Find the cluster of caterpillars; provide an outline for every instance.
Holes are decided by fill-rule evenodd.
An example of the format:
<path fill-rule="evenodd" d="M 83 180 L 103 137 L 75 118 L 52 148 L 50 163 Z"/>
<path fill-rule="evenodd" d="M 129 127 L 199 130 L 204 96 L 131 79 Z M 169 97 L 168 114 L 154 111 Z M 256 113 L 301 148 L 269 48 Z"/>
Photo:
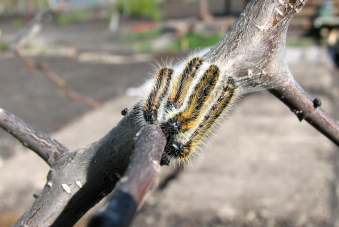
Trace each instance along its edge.
<path fill-rule="evenodd" d="M 217 65 L 203 61 L 202 57 L 191 57 L 180 74 L 175 74 L 174 70 L 170 67 L 164 67 L 155 71 L 155 75 L 153 85 L 149 93 L 142 101 L 142 111 L 144 120 L 150 124 L 159 123 L 163 131 L 167 138 L 167 142 L 161 160 L 161 165 L 168 165 L 173 157 L 179 161 L 179 163 L 185 163 L 197 154 L 200 150 L 203 143 L 218 123 L 230 110 L 235 99 L 238 88 L 233 78 L 223 74 Z"/>

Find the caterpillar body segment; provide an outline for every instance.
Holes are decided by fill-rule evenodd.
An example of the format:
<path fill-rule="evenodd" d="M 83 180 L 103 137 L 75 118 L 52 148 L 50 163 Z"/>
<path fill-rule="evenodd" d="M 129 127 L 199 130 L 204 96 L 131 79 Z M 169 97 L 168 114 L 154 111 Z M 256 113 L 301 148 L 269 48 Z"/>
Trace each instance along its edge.
<path fill-rule="evenodd" d="M 208 69 L 203 75 L 199 83 L 197 84 L 188 101 L 186 107 L 183 112 L 178 113 L 175 117 L 182 123 L 182 131 L 185 132 L 194 126 L 199 124 L 198 117 L 203 106 L 208 105 L 207 101 L 209 98 L 218 81 L 220 75 L 220 71 L 218 67 L 212 64 Z"/>
<path fill-rule="evenodd" d="M 179 112 L 171 118 L 166 121 L 162 125 L 163 130 L 166 135 L 171 134 L 177 134 L 180 132 L 185 132 L 199 125 L 199 119 L 203 113 L 203 109 L 206 109 L 206 106 L 208 106 L 209 101 L 207 101 L 210 97 L 219 79 L 220 71 L 218 67 L 212 64 L 203 75 L 198 84 L 197 83 L 187 102 L 185 108 L 183 108 L 182 112 Z M 167 109 L 168 113 L 170 114 L 171 110 Z"/>
<path fill-rule="evenodd" d="M 176 108 L 180 108 L 184 101 L 186 97 L 189 87 L 189 86 L 192 82 L 192 81 L 196 74 L 197 69 L 198 70 L 202 63 L 202 58 L 200 57 L 194 57 L 187 63 L 183 71 L 180 76 L 177 77 L 174 82 L 172 91 L 169 96 L 166 106 L 167 109 L 170 109 L 174 107 Z"/>
<path fill-rule="evenodd" d="M 171 80 L 173 72 L 173 69 L 166 67 L 157 71 L 157 74 L 155 78 L 154 84 L 149 95 L 145 99 L 143 105 L 143 112 L 146 123 L 147 122 L 152 124 L 157 121 L 158 113 L 159 108 L 163 99 L 167 93 Z"/>
<path fill-rule="evenodd" d="M 170 158 L 179 158 L 179 163 L 186 163 L 197 155 L 201 149 L 201 147 L 204 142 L 221 120 L 222 116 L 227 114 L 230 110 L 232 105 L 236 99 L 236 93 L 238 92 L 238 88 L 235 83 L 234 79 L 228 76 L 227 83 L 222 90 L 216 102 L 211 104 L 209 110 L 206 115 L 203 116 L 198 127 L 195 130 L 186 143 L 182 143 L 175 141 L 171 141 L 166 145 L 164 154 L 162 160 L 170 160 Z"/>

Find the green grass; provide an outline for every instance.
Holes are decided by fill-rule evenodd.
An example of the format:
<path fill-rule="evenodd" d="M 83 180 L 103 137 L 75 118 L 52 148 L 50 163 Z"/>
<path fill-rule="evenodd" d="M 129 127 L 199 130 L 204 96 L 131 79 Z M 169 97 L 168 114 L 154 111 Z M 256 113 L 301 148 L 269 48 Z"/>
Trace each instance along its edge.
<path fill-rule="evenodd" d="M 187 51 L 193 49 L 208 47 L 216 44 L 222 39 L 222 35 L 216 34 L 207 35 L 203 35 L 195 33 L 191 33 L 163 47 L 162 50 L 168 52 Z M 134 51 L 139 52 L 152 52 L 154 49 L 151 39 L 156 37 L 160 35 L 160 32 L 157 30 L 150 31 L 146 31 L 141 33 L 133 33 L 125 34 L 119 38 L 125 41 L 135 41 L 133 45 Z"/>
<path fill-rule="evenodd" d="M 161 34 L 160 33 L 158 29 L 152 29 L 150 30 L 146 30 L 142 32 L 132 32 L 123 34 L 118 38 L 122 41 L 136 41 L 144 39 L 152 39 L 157 37 Z"/>
<path fill-rule="evenodd" d="M 174 42 L 165 47 L 165 50 L 171 52 L 183 50 L 188 50 L 207 47 L 214 45 L 219 42 L 222 38 L 223 36 L 218 34 L 204 35 L 196 33 L 189 33 L 189 34 Z"/>
<path fill-rule="evenodd" d="M 133 46 L 134 52 L 152 52 L 153 50 L 153 46 L 151 41 L 140 41 L 142 42 L 135 43 Z"/>
<path fill-rule="evenodd" d="M 15 18 L 12 22 L 12 24 L 15 28 L 19 28 L 23 27 L 24 23 L 23 19 L 20 17 Z"/>
<path fill-rule="evenodd" d="M 6 50 L 8 50 L 9 46 L 9 43 L 5 42 L 0 42 L 0 52 L 2 52 Z"/>
<path fill-rule="evenodd" d="M 57 23 L 60 25 L 65 25 L 71 22 L 77 22 L 86 20 L 91 18 L 92 14 L 90 12 L 84 11 L 77 11 L 67 14 L 59 14 L 57 17 Z"/>
<path fill-rule="evenodd" d="M 316 41 L 314 39 L 306 37 L 289 38 L 287 36 L 286 45 L 286 46 L 291 47 L 306 47 L 316 45 Z"/>
<path fill-rule="evenodd" d="M 161 17 L 161 11 L 159 7 L 158 2 L 157 0 L 118 0 L 116 6 L 117 11 L 127 13 L 129 16 L 136 17 L 144 16 L 149 17 L 155 22 L 160 21 Z"/>

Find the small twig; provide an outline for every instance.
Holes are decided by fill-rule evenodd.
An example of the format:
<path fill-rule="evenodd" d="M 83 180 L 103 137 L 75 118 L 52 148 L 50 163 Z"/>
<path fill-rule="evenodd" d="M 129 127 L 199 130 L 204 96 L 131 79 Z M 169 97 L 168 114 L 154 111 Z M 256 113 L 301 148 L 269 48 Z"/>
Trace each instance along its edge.
<path fill-rule="evenodd" d="M 106 210 L 95 216 L 91 221 L 89 225 L 91 227 L 118 226 L 121 227 L 129 226 L 137 209 L 142 202 L 144 197 L 149 190 L 149 189 L 153 188 L 157 180 L 159 173 L 159 163 L 166 141 L 165 136 L 158 125 L 148 125 L 143 128 L 135 141 L 134 148 L 129 166 L 126 172 L 119 182 L 117 187 Z"/>
<path fill-rule="evenodd" d="M 15 50 L 14 52 L 16 56 L 24 62 L 29 70 L 37 70 L 43 74 L 49 79 L 53 82 L 64 91 L 67 96 L 72 100 L 81 102 L 87 105 L 92 108 L 96 109 L 101 107 L 101 104 L 92 99 L 86 97 L 78 93 L 73 90 L 67 85 L 65 80 L 49 69 L 47 65 L 43 63 L 37 63 L 30 59 L 22 55 L 19 50 Z"/>
<path fill-rule="evenodd" d="M 37 35 L 40 31 L 42 26 L 42 21 L 46 12 L 44 11 L 38 11 L 35 16 L 21 31 L 21 32 L 16 35 L 10 43 L 9 45 L 9 49 L 11 50 L 15 50 L 20 48 L 27 44 L 30 40 L 31 39 Z"/>
<path fill-rule="evenodd" d="M 20 141 L 22 144 L 30 149 L 40 156 L 47 164 L 51 166 L 61 157 L 69 153 L 69 150 L 63 145 L 59 142 L 43 132 L 28 125 L 23 121 L 10 113 L 0 108 L 0 127 L 2 128 Z"/>
<path fill-rule="evenodd" d="M 55 73 L 48 68 L 46 64 L 42 63 L 39 63 L 35 65 L 37 65 L 37 69 L 45 75 L 52 81 L 57 84 L 60 88 L 62 88 L 68 97 L 72 100 L 78 101 L 83 103 L 91 107 L 96 109 L 101 107 L 101 104 L 92 99 L 86 97 L 78 93 L 73 90 L 66 84 L 65 80 L 60 77 Z"/>
<path fill-rule="evenodd" d="M 37 70 L 44 74 L 48 78 L 60 87 L 70 99 L 81 102 L 87 105 L 92 108 L 100 108 L 101 104 L 97 102 L 92 99 L 85 97 L 74 91 L 66 84 L 65 80 L 49 69 L 46 64 L 42 63 L 37 63 L 30 59 L 24 56 L 20 52 L 20 48 L 27 44 L 30 39 L 35 36 L 40 32 L 42 25 L 42 21 L 44 16 L 47 12 L 42 11 L 37 13 L 31 22 L 27 25 L 25 27 L 22 32 L 17 35 L 12 41 L 9 46 L 9 50 L 13 51 L 14 55 L 15 55 L 24 62 L 29 70 Z"/>
<path fill-rule="evenodd" d="M 269 91 L 290 108 L 292 112 L 296 114 L 296 115 L 300 121 L 305 120 L 320 132 L 328 138 L 338 146 L 339 146 L 339 126 L 338 122 L 326 113 L 323 109 L 318 107 L 314 105 L 314 99 L 294 80 L 285 80 L 284 82 L 285 86 L 277 87 Z M 289 78 L 287 75 L 285 79 Z"/>

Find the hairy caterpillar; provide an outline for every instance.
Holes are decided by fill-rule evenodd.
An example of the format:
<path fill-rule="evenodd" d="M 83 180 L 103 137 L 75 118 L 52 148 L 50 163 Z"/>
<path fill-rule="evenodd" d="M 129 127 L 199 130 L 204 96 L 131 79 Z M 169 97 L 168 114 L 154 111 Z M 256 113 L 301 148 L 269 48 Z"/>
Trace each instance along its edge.
<path fill-rule="evenodd" d="M 152 85 L 148 92 L 143 98 L 141 105 L 142 116 L 141 122 L 148 124 L 159 123 L 167 139 L 167 143 L 164 150 L 161 160 L 161 165 L 168 165 L 171 159 L 176 159 L 182 164 L 197 156 L 203 144 L 223 118 L 228 115 L 233 108 L 234 104 L 243 94 L 254 90 L 258 90 L 256 83 L 257 76 L 265 75 L 264 71 L 256 74 L 251 70 L 245 71 L 244 76 L 235 78 L 223 71 L 222 67 L 218 66 L 218 63 L 210 63 L 199 56 L 195 56 L 188 59 L 186 64 L 180 70 L 176 70 L 168 66 L 155 70 Z"/>

